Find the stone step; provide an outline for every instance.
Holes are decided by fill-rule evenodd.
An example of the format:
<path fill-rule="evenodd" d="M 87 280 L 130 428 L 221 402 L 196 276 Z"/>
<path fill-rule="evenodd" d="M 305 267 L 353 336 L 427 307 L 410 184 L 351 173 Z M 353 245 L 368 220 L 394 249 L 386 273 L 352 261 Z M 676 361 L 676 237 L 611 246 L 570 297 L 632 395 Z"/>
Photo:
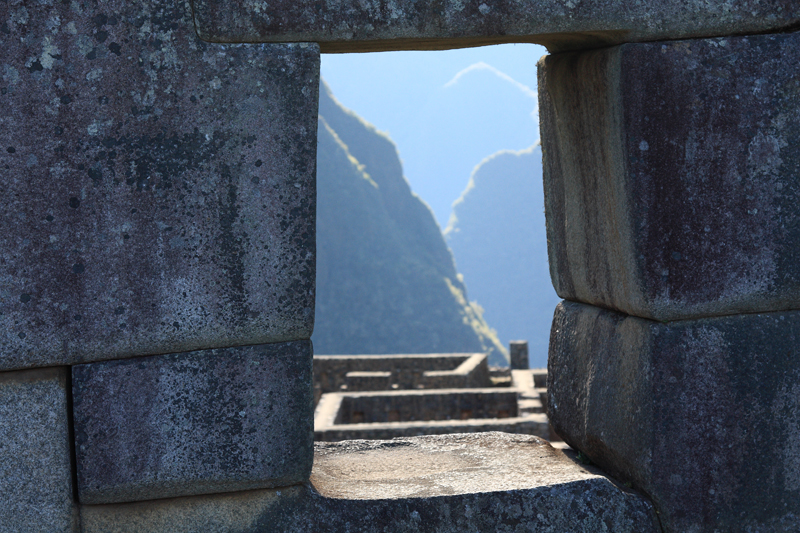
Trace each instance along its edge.
<path fill-rule="evenodd" d="M 533 413 L 543 413 L 543 405 L 539 399 L 519 399 L 517 403 L 520 416 L 522 416 Z"/>
<path fill-rule="evenodd" d="M 495 532 L 500 531 L 570 532 L 585 533 L 600 531 L 658 533 L 657 518 L 651 503 L 636 493 L 621 486 L 595 468 L 576 462 L 574 452 L 558 450 L 538 437 L 495 433 L 398 438 L 390 441 L 349 441 L 317 444 L 310 483 L 277 489 L 103 506 L 82 506 L 82 524 L 84 533 L 115 531 L 150 533 L 169 531 L 248 532 L 280 531 L 288 533 L 321 531 L 357 533 L 443 531 Z"/>

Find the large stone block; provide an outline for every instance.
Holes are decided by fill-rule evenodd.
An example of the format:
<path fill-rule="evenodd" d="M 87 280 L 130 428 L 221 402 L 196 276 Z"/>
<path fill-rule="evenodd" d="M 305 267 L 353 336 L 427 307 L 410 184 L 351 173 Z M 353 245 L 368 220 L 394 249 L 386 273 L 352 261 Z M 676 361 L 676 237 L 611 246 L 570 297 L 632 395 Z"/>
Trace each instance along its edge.
<path fill-rule="evenodd" d="M 666 532 L 759 531 L 795 531 L 800 521 L 800 327 L 800 312 L 742 315 L 667 323 L 659 323 L 577 303 L 561 302 L 554 317 L 548 368 L 549 418 L 556 432 L 571 446 L 582 451 L 606 471 L 644 491 L 653 499 Z"/>
<path fill-rule="evenodd" d="M 71 463 L 67 382 L 69 369 L 64 367 L 0 373 L 0 533 L 20 533 L 33 531 L 64 532 L 78 532 L 78 512 L 73 500 L 73 483 Z"/>
<path fill-rule="evenodd" d="M 74 415 L 78 489 L 80 503 L 108 503 L 289 485 L 308 480 L 313 456 L 313 415 L 311 373 L 311 341 L 299 341 L 277 344 L 212 350 L 87 364 L 73 366 Z"/>
<path fill-rule="evenodd" d="M 553 283 L 559 296 L 659 320 L 800 308 L 800 128 L 800 85 L 795 66 L 800 60 L 800 33 L 787 34 L 627 45 L 604 50 L 548 56 L 540 64 L 539 78 L 548 242 Z"/>
<path fill-rule="evenodd" d="M 286 517 L 304 516 L 304 510 L 310 497 L 309 489 L 305 484 L 277 489 L 265 489 L 231 493 L 194 496 L 131 503 L 100 505 L 81 505 L 82 533 L 165 533 L 169 532 L 236 533 L 310 533 L 316 530 L 293 529 L 281 527 L 286 521 Z M 331 532 L 330 528 L 325 527 L 317 531 Z"/>
<path fill-rule="evenodd" d="M 225 495 L 202 496 L 129 504 L 81 507 L 84 533 L 158 533 L 166 531 L 187 531 L 256 533 L 265 532 L 300 533 L 316 532 L 345 533 L 430 533 L 489 533 L 519 531 L 535 533 L 660 532 L 652 505 L 638 494 L 618 485 L 595 468 L 582 466 L 542 440 L 531 436 L 488 433 L 473 435 L 456 435 L 394 439 L 390 441 L 354 441 L 316 446 L 314 471 L 309 485 Z"/>
<path fill-rule="evenodd" d="M 196 37 L 186 2 L 112 0 L 103 2 L 0 2 L 0 180 L 7 206 L 0 215 L 0 345 L 0 370 L 310 338 L 313 324 L 315 263 L 315 164 L 319 54 L 317 45 L 230 46 L 205 43 Z"/>
<path fill-rule="evenodd" d="M 619 43 L 777 31 L 797 24 L 800 20 L 800 6 L 793 0 L 681 0 L 642 1 L 638 0 L 513 0 L 498 2 L 479 0 L 417 0 L 410 2 L 375 0 L 298 1 L 294 0 L 193 0 L 199 34 L 204 38 L 219 42 L 259 42 L 310 41 L 319 42 L 324 52 L 335 52 L 457 48 L 507 42 L 533 42 L 546 45 L 551 51 L 587 48 Z"/>

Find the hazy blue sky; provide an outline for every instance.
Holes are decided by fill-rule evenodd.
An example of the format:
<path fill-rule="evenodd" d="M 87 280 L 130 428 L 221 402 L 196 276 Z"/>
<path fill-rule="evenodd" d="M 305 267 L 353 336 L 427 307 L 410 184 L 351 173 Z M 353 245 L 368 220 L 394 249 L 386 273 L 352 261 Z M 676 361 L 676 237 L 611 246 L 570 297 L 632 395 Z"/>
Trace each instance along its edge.
<path fill-rule="evenodd" d="M 396 144 L 411 188 L 430 206 L 442 229 L 446 227 L 454 201 L 459 198 L 469 182 L 473 169 L 487 158 L 501 150 L 523 150 L 533 145 L 539 138 L 536 63 L 546 52 L 542 46 L 518 44 L 437 52 L 396 52 L 369 54 L 322 55 L 322 75 L 339 101 L 375 126 L 378 130 L 387 132 Z M 533 193 L 518 200 L 530 210 L 522 218 L 527 221 L 537 214 L 540 227 L 530 230 L 537 242 L 520 248 L 535 250 L 536 265 L 531 265 L 532 272 L 545 273 L 535 278 L 543 287 L 532 289 L 526 285 L 526 295 L 545 308 L 544 315 L 551 313 L 557 299 L 549 282 L 544 231 L 541 169 L 531 169 Z M 518 331 L 492 323 L 492 317 L 503 316 L 486 307 L 487 323 L 517 338 L 528 338 L 532 345 L 531 362 L 538 367 L 546 364 L 549 316 L 529 318 L 535 323 Z M 470 293 L 470 279 L 465 276 L 469 299 L 490 303 L 490 297 L 481 297 L 479 280 L 475 280 L 476 291 Z M 520 249 L 519 242 L 506 245 L 511 249 Z M 502 283 L 498 283 L 496 290 L 504 290 Z"/>
<path fill-rule="evenodd" d="M 538 119 L 536 113 L 536 61 L 547 52 L 539 45 L 513 44 L 436 52 L 395 52 L 360 54 L 323 54 L 322 59 L 322 75 L 339 101 L 373 124 L 379 130 L 387 132 L 397 145 L 407 178 L 415 192 L 431 206 L 442 229 L 446 226 L 452 205 L 466 186 L 473 168 L 485 158 L 502 149 L 520 150 L 532 145 L 538 138 Z"/>

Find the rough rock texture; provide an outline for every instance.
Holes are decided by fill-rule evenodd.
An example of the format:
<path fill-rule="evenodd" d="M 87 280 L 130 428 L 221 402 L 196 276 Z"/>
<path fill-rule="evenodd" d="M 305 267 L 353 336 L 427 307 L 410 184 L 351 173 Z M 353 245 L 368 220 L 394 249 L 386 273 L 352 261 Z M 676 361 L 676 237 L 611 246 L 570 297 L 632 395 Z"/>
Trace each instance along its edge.
<path fill-rule="evenodd" d="M 788 309 L 800 307 L 800 217 L 796 208 L 800 200 L 800 85 L 795 66 L 800 60 L 800 33 L 630 45 L 600 51 L 550 56 L 540 63 L 540 95 L 549 254 L 553 282 L 560 297 L 615 309 L 634 315 L 662 320 Z"/>
<path fill-rule="evenodd" d="M 199 34 L 205 39 L 224 42 L 295 41 L 315 41 L 321 44 L 323 52 L 342 52 L 410 49 L 439 49 L 511 42 L 535 42 L 554 50 L 583 48 L 626 42 L 764 32 L 782 29 L 800 23 L 800 6 L 793 0 L 660 0 L 644 2 L 637 0 L 614 1 L 602 0 L 511 0 L 500 2 L 485 0 L 419 0 L 411 2 L 376 0 L 326 0 L 317 2 L 289 0 L 193 0 Z"/>
<path fill-rule="evenodd" d="M 319 57 L 317 45 L 232 46 L 203 43 L 196 36 L 184 2 L 42 2 L 0 1 L 0 178 L 6 206 L 0 215 L 0 344 L 0 370 L 309 338 L 314 324 L 315 146 Z"/>
<path fill-rule="evenodd" d="M 479 435 L 456 435 L 397 439 L 390 441 L 351 441 L 346 443 L 317 445 L 311 485 L 223 496 L 211 496 L 124 505 L 83 507 L 84 532 L 119 532 L 137 533 L 179 530 L 258 532 L 268 531 L 299 532 L 319 531 L 361 533 L 396 532 L 554 532 L 659 532 L 652 506 L 639 495 L 618 486 L 598 471 L 579 465 L 538 437 L 488 433 Z"/>
<path fill-rule="evenodd" d="M 280 520 L 284 523 L 305 507 L 307 500 L 314 497 L 304 484 L 278 489 L 267 489 L 233 493 L 186 497 L 124 504 L 98 505 L 81 505 L 82 533 L 163 533 L 167 532 L 194 533 L 310 533 L 315 530 L 281 529 Z M 318 531 L 334 532 L 330 529 L 324 528 Z"/>
<path fill-rule="evenodd" d="M 74 413 L 79 498 L 82 503 L 109 503 L 290 485 L 308 480 L 313 456 L 313 412 L 311 379 L 312 357 L 310 340 L 276 344 L 213 350 L 87 364 L 73 367 Z"/>
<path fill-rule="evenodd" d="M 650 495 L 667 532 L 760 531 L 795 531 L 800 520 L 800 363 L 797 352 L 800 341 L 800 311 L 743 315 L 662 324 L 582 304 L 562 302 L 555 313 L 548 370 L 549 418 L 556 432 L 572 447 L 582 451 L 603 469 Z"/>
<path fill-rule="evenodd" d="M 0 373 L 0 532 L 4 533 L 37 531 L 58 532 L 78 532 L 78 513 L 73 501 L 73 489 L 70 454 L 70 439 L 68 423 L 67 386 L 68 369 L 64 367 Z"/>

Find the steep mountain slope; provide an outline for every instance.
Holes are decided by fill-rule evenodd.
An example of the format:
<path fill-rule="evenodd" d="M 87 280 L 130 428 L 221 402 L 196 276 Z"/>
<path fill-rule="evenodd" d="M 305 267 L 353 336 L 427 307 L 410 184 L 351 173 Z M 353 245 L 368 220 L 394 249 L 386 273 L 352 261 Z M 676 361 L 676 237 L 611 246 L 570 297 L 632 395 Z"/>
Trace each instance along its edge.
<path fill-rule="evenodd" d="M 530 114 L 536 110 L 536 62 L 547 51 L 542 47 L 530 44 L 509 44 L 436 52 L 393 52 L 362 54 L 323 54 L 321 68 L 338 99 L 391 136 L 403 158 L 404 172 L 412 188 L 432 209 L 441 228 L 446 226 L 454 202 L 464 189 L 472 169 L 484 158 L 502 149 L 521 150 L 531 146 L 537 139 L 538 118 Z"/>
<path fill-rule="evenodd" d="M 355 114 L 341 107 L 324 84 L 321 89 L 317 163 L 318 195 L 317 228 L 317 284 L 315 329 L 313 339 L 316 353 L 413 353 L 469 351 L 489 351 L 494 362 L 504 361 L 505 352 L 476 309 L 467 302 L 465 289 L 456 272 L 451 255 L 429 209 L 411 190 L 403 175 L 402 167 L 394 144 Z"/>
<path fill-rule="evenodd" d="M 413 123 L 416 136 L 403 142 L 411 151 L 405 164 L 406 172 L 415 191 L 429 204 L 441 226 L 447 225 L 454 202 L 463 191 L 471 171 L 486 157 L 500 150 L 522 150 L 532 145 L 538 138 L 537 96 L 535 90 L 521 84 L 487 64 L 479 63 L 460 71 L 446 84 L 431 93 L 429 101 Z"/>
<path fill-rule="evenodd" d="M 525 339 L 529 341 L 531 365 L 542 367 L 546 366 L 549 335 L 554 309 L 559 300 L 552 286 L 547 258 L 542 177 L 541 148 L 538 144 L 521 152 L 502 151 L 483 161 L 473 172 L 466 190 L 456 202 L 445 235 L 454 255 L 457 266 L 470 290 L 469 296 L 483 308 L 485 318 L 496 329 L 499 339 L 506 345 L 510 340 Z"/>

